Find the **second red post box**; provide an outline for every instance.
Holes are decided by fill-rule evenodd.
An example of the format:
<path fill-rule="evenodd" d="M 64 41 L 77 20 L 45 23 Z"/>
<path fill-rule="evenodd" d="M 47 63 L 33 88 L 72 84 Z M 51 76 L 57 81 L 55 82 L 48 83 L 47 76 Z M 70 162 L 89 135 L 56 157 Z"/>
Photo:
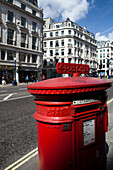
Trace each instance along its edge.
<path fill-rule="evenodd" d="M 35 96 L 36 110 L 34 117 L 37 121 L 37 134 L 39 157 L 39 170 L 105 170 L 106 168 L 105 140 L 105 132 L 107 131 L 108 119 L 108 114 L 106 101 L 107 99 L 106 89 L 110 87 L 112 82 L 105 80 L 96 78 L 86 77 L 74 77 L 57 78 L 46 80 L 36 83 L 27 86 L 28 92 Z M 87 65 L 68 64 L 58 63 L 57 66 L 57 71 L 60 73 L 66 73 L 70 74 L 77 73 L 89 73 L 89 66 Z"/>

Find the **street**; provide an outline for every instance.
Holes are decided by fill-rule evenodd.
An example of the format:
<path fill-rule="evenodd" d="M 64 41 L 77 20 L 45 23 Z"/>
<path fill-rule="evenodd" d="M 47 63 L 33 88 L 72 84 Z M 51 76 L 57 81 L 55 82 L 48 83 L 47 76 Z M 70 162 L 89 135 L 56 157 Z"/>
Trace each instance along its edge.
<path fill-rule="evenodd" d="M 33 164 L 32 167 L 36 165 L 38 166 L 37 157 L 37 152 L 36 154 L 37 148 L 37 135 L 36 122 L 34 118 L 33 119 L 33 115 L 35 111 L 35 103 L 33 102 L 34 98 L 34 97 L 29 94 L 28 94 L 27 90 L 26 85 L 21 85 L 23 86 L 8 87 L 0 88 L 0 138 L 1 136 L 0 145 L 0 170 L 2 170 L 8 167 L 21 158 L 24 159 L 23 156 L 24 156 L 28 157 L 28 153 L 29 154 L 35 158 L 30 159 L 33 161 L 28 161 L 26 167 L 23 168 L 21 164 L 14 169 L 16 169 L 20 170 L 27 169 L 29 168 L 29 164 Z M 113 120 L 112 112 L 113 108 L 112 102 L 113 94 L 113 87 L 111 87 L 111 88 L 107 90 L 108 94 L 108 99 L 109 117 L 109 121 Z M 109 146 L 112 145 L 113 141 L 113 137 L 110 138 L 111 133 L 107 131 L 107 140 L 109 136 L 109 140 L 108 142 Z M 109 154 L 108 156 L 108 161 L 111 163 L 110 168 L 113 166 L 111 159 L 109 159 Z M 111 128 L 113 124 L 109 123 L 109 128 Z M 31 169 L 34 169 L 38 167 L 35 167 Z M 9 168 L 7 169 L 11 169 L 13 168 Z"/>
<path fill-rule="evenodd" d="M 33 96 L 27 93 L 26 86 L 24 85 L 25 86 L 15 87 L 0 88 L 0 139 L 1 137 L 0 144 L 0 170 L 4 169 L 5 168 L 9 165 L 11 164 L 37 147 L 36 132 L 36 122 L 34 118 L 33 119 L 33 114 L 35 111 L 35 105 L 33 101 Z"/>

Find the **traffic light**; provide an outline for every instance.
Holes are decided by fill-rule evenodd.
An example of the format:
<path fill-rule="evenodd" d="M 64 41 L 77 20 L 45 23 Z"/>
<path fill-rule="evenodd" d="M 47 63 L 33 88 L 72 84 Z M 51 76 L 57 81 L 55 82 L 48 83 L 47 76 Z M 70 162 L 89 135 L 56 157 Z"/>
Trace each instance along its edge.
<path fill-rule="evenodd" d="M 99 66 L 99 69 L 102 69 L 102 62 Z"/>

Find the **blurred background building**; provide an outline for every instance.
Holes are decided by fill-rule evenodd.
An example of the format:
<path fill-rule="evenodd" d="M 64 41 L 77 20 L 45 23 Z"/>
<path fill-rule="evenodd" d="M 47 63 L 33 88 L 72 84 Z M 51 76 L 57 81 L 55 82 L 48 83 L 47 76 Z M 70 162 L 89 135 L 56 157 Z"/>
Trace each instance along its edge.
<path fill-rule="evenodd" d="M 109 41 L 98 41 L 97 44 L 97 56 L 99 65 L 98 66 L 98 73 L 104 76 L 112 76 L 113 74 L 113 41 L 112 43 Z"/>
<path fill-rule="evenodd" d="M 13 82 L 11 81 L 15 79 L 15 61 L 13 60 L 16 60 L 16 76 L 17 82 L 24 82 L 25 80 L 25 76 L 28 75 L 30 79 L 31 75 L 32 76 L 36 79 L 40 79 L 40 78 L 42 74 L 42 68 L 41 70 L 42 65 L 43 51 L 42 53 L 43 45 L 42 41 L 43 37 L 43 10 L 39 9 L 37 0 L 0 0 L 0 82 L 3 76 L 4 76 L 6 80 L 6 82 Z"/>
<path fill-rule="evenodd" d="M 84 64 L 88 64 L 90 68 L 90 74 L 96 74 L 97 70 L 97 65 L 98 65 L 96 57 L 97 43 L 94 34 L 88 31 L 87 31 L 86 27 L 82 27 L 77 24 L 73 22 L 72 22 L 68 17 L 66 21 L 58 23 L 55 23 L 51 18 L 47 18 L 43 20 L 45 21 L 43 32 L 44 39 L 43 42 L 44 53 L 43 60 L 43 73 L 46 77 L 47 78 L 56 77 L 57 75 L 56 70 L 56 66 L 57 62 L 71 63 Z"/>

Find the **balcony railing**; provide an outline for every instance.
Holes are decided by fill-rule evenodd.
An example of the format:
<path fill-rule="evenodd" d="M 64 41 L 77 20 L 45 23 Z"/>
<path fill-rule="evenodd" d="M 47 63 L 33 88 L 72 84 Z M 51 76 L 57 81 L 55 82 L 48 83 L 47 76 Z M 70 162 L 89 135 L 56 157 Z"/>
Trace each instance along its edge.
<path fill-rule="evenodd" d="M 16 41 L 14 41 L 11 39 L 7 39 L 7 44 L 16 45 Z"/>

